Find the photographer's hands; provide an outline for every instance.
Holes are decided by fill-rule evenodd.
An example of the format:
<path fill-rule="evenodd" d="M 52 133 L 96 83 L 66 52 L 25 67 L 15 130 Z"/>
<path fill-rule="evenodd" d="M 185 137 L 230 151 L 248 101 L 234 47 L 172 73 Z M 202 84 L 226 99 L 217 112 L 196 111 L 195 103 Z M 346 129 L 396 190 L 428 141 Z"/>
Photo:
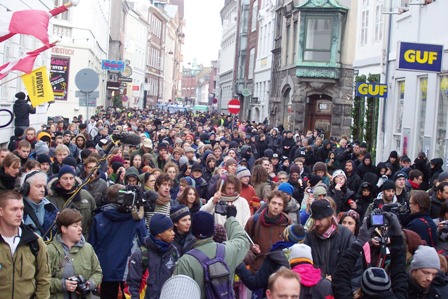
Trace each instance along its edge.
<path fill-rule="evenodd" d="M 366 219 L 365 218 L 362 225 L 360 228 L 358 236 L 355 242 L 357 244 L 362 247 L 363 247 L 366 242 L 370 239 L 375 228 L 371 226 L 369 229 L 368 224 L 368 220 Z"/>
<path fill-rule="evenodd" d="M 394 213 L 387 212 L 383 212 L 384 216 L 389 222 L 389 226 L 390 236 L 400 236 L 402 235 L 402 231 L 400 223 L 397 217 Z"/>

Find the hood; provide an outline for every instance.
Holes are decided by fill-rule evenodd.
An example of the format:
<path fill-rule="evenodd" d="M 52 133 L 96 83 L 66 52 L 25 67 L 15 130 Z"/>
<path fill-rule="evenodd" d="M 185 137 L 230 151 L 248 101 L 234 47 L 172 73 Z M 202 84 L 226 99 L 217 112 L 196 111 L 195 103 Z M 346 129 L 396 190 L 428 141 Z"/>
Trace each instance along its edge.
<path fill-rule="evenodd" d="M 301 280 L 301 284 L 307 287 L 311 287 L 316 285 L 321 279 L 321 270 L 317 268 L 316 270 L 312 264 L 304 263 L 302 264 L 296 265 L 292 270 L 300 275 Z"/>
<path fill-rule="evenodd" d="M 353 160 L 347 160 L 346 163 L 350 163 L 352 166 L 352 170 L 353 168 L 352 172 L 355 173 L 356 171 L 356 166 Z M 344 171 L 345 173 L 345 168 Z"/>
<path fill-rule="evenodd" d="M 443 165 L 443 160 L 440 158 L 435 158 L 433 159 L 429 162 L 432 162 L 430 163 L 434 165 L 434 169 L 441 169 Z"/>
<path fill-rule="evenodd" d="M 300 208 L 300 206 L 297 201 L 297 200 L 291 197 L 290 201 L 288 202 L 287 206 L 284 210 L 284 212 L 289 213 L 293 212 L 297 212 Z"/>
<path fill-rule="evenodd" d="M 104 216 L 113 221 L 118 222 L 123 222 L 128 220 L 132 217 L 131 213 L 120 212 L 118 208 L 120 207 L 116 204 L 112 203 L 111 204 L 107 204 L 101 208 L 101 210 Z"/>
<path fill-rule="evenodd" d="M 125 180 L 130 176 L 135 176 L 138 180 L 139 176 L 139 173 L 137 169 L 134 167 L 133 166 L 129 167 L 126 171 L 125 176 Z"/>
<path fill-rule="evenodd" d="M 289 263 L 287 258 L 283 250 L 274 250 L 276 251 L 272 251 L 266 254 L 266 258 L 270 260 L 274 263 L 280 266 L 283 266 L 289 268 Z"/>
<path fill-rule="evenodd" d="M 330 140 L 326 139 L 323 141 L 323 146 L 325 149 L 327 145 L 331 144 Z"/>

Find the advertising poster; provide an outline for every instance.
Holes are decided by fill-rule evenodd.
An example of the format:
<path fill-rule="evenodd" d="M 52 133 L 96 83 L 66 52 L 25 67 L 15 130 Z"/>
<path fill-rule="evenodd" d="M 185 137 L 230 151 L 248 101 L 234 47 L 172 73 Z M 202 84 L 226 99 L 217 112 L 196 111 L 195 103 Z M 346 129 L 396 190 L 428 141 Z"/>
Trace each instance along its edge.
<path fill-rule="evenodd" d="M 68 86 L 69 74 L 69 69 L 70 59 L 69 57 L 51 56 L 50 77 L 51 87 L 52 85 L 55 100 L 60 100 L 67 101 Z"/>

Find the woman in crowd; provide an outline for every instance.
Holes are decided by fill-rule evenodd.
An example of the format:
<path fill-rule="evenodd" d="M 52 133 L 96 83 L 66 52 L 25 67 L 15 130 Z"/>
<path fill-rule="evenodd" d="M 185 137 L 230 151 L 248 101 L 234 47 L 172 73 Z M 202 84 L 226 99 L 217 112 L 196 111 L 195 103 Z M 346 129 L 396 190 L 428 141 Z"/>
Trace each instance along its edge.
<path fill-rule="evenodd" d="M 64 299 L 91 298 L 91 292 L 101 283 L 102 277 L 102 271 L 97 257 L 91 245 L 85 241 L 82 231 L 82 217 L 79 211 L 74 209 L 64 209 L 59 214 L 56 221 L 58 228 L 58 233 L 53 241 L 48 245 L 48 249 L 50 270 L 52 274 L 50 290 L 50 298 L 55 299 Z"/>
<path fill-rule="evenodd" d="M 188 207 L 191 215 L 193 215 L 200 210 L 201 205 L 200 204 L 200 200 L 199 195 L 195 187 L 186 186 L 179 199 L 178 200 L 179 204 L 184 205 Z"/>
<path fill-rule="evenodd" d="M 170 210 L 170 217 L 173 222 L 175 235 L 173 244 L 176 247 L 179 254 L 181 256 L 190 250 L 191 250 L 196 240 L 192 233 L 190 232 L 191 222 L 191 216 L 190 209 L 185 205 L 180 204 Z"/>
<path fill-rule="evenodd" d="M 0 169 L 0 190 L 12 190 L 16 189 L 16 181 L 19 174 L 20 166 L 20 158 L 16 156 L 16 155 L 12 153 L 8 153 L 4 159 L 2 163 L 2 167 Z"/>
<path fill-rule="evenodd" d="M 130 156 L 130 165 L 134 167 L 138 170 L 141 175 L 142 172 L 142 159 L 141 155 L 137 154 Z"/>
<path fill-rule="evenodd" d="M 339 215 L 339 223 L 351 231 L 355 237 L 358 235 L 360 224 L 360 219 L 359 215 L 356 211 L 352 210 L 350 210 L 346 212 L 341 212 Z"/>
<path fill-rule="evenodd" d="M 269 180 L 269 175 L 266 169 L 261 165 L 255 165 L 252 171 L 251 184 L 254 188 L 257 196 L 260 200 L 266 200 L 270 195 L 272 191 L 272 186 Z"/>

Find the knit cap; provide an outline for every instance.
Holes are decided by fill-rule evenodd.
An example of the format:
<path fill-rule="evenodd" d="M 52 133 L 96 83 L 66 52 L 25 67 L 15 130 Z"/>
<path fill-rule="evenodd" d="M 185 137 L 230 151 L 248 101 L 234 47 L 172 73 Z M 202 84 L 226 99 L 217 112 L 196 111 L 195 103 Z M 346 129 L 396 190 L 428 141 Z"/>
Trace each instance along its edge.
<path fill-rule="evenodd" d="M 172 220 L 167 216 L 163 214 L 157 213 L 156 213 L 152 216 L 149 227 L 151 235 L 156 236 L 161 233 L 162 233 L 171 228 L 174 226 Z"/>
<path fill-rule="evenodd" d="M 333 215 L 334 211 L 331 207 L 330 203 L 326 200 L 315 200 L 311 205 L 311 218 L 314 219 L 321 219 L 329 217 Z"/>
<path fill-rule="evenodd" d="M 214 216 L 211 214 L 207 212 L 203 211 L 199 211 L 193 215 L 192 220 L 191 229 L 192 233 L 196 238 L 200 239 L 204 239 L 212 237 L 214 233 Z"/>
<path fill-rule="evenodd" d="M 114 162 L 111 164 L 111 168 L 112 168 L 114 173 L 118 173 L 117 172 L 119 168 L 124 166 L 123 163 L 119 162 Z"/>
<path fill-rule="evenodd" d="M 288 242 L 295 243 L 303 243 L 305 239 L 306 234 L 305 230 L 301 224 L 294 224 L 286 227 L 283 232 L 282 235 L 283 240 Z"/>
<path fill-rule="evenodd" d="M 316 185 L 313 191 L 314 196 L 317 197 L 320 195 L 325 195 L 326 197 L 327 192 L 326 188 L 320 185 L 317 186 Z"/>
<path fill-rule="evenodd" d="M 391 284 L 389 277 L 383 268 L 374 267 L 370 267 L 364 271 L 362 278 L 361 284 L 362 292 L 366 295 L 373 296 L 386 291 L 390 290 Z"/>
<path fill-rule="evenodd" d="M 320 162 L 316 162 L 314 166 L 313 167 L 313 173 L 317 173 L 317 171 L 322 171 L 326 173 L 327 172 L 327 168 L 325 164 L 326 163 Z"/>
<path fill-rule="evenodd" d="M 244 177 L 251 176 L 251 174 L 247 167 L 242 166 L 238 166 L 237 168 L 236 175 L 238 179 L 240 179 Z"/>
<path fill-rule="evenodd" d="M 290 253 L 289 254 L 289 264 L 292 265 L 305 262 L 308 263 L 313 264 L 313 260 L 312 256 L 311 247 L 305 244 L 294 244 L 293 246 L 289 248 Z"/>
<path fill-rule="evenodd" d="M 413 255 L 420 245 L 427 245 L 425 240 L 422 240 L 419 234 L 411 230 L 406 229 L 402 229 L 403 233 L 408 250 Z"/>
<path fill-rule="evenodd" d="M 62 163 L 63 165 L 67 165 L 71 166 L 75 168 L 77 167 L 76 159 L 72 156 L 71 155 L 67 156 L 67 157 L 63 159 Z"/>
<path fill-rule="evenodd" d="M 294 164 L 290 166 L 290 174 L 295 173 L 301 174 L 300 173 L 300 168 L 296 165 Z"/>
<path fill-rule="evenodd" d="M 61 167 L 58 173 L 58 177 L 59 179 L 65 174 L 69 173 L 73 175 L 74 176 L 76 176 L 76 174 L 72 166 L 66 165 L 65 165 Z"/>
<path fill-rule="evenodd" d="M 321 177 L 317 175 L 313 174 L 309 176 L 309 182 L 311 187 L 313 187 L 317 185 L 321 180 Z"/>
<path fill-rule="evenodd" d="M 445 172 L 440 173 L 438 177 L 438 181 L 441 182 L 447 179 L 448 179 L 448 173 L 447 171 L 443 171 Z"/>
<path fill-rule="evenodd" d="M 333 181 L 335 177 L 336 178 L 338 176 L 343 176 L 346 180 L 346 175 L 344 171 L 340 169 L 338 169 L 334 171 L 332 175 L 332 177 Z"/>
<path fill-rule="evenodd" d="M 171 220 L 175 223 L 179 221 L 181 219 L 186 216 L 191 215 L 190 211 L 188 207 L 184 205 L 179 205 L 170 209 L 170 216 Z"/>
<path fill-rule="evenodd" d="M 117 155 L 113 156 L 110 160 L 110 162 L 111 164 L 115 162 L 119 162 L 123 164 L 125 163 L 125 161 L 121 156 Z"/>
<path fill-rule="evenodd" d="M 25 99 L 26 96 L 25 93 L 21 92 L 19 92 L 15 94 L 15 97 L 19 99 Z"/>
<path fill-rule="evenodd" d="M 382 184 L 381 189 L 381 191 L 387 190 L 394 189 L 396 188 L 395 183 L 395 182 L 391 180 L 387 180 Z"/>
<path fill-rule="evenodd" d="M 40 140 L 39 139 L 36 143 L 34 148 L 35 150 L 36 155 L 39 156 L 45 154 L 49 155 L 49 149 L 47 143 Z"/>
<path fill-rule="evenodd" d="M 227 167 L 231 165 L 237 164 L 237 161 L 235 159 L 231 158 L 230 158 L 226 160 L 225 165 Z"/>
<path fill-rule="evenodd" d="M 37 160 L 40 163 L 47 163 L 51 164 L 52 163 L 50 158 L 49 155 L 45 154 L 41 154 L 43 155 L 38 155 Z"/>
<path fill-rule="evenodd" d="M 186 164 L 188 163 L 188 158 L 185 156 L 181 156 L 179 159 L 179 167 L 181 167 Z"/>
<path fill-rule="evenodd" d="M 268 158 L 272 158 L 274 153 L 272 149 L 266 149 L 263 154 L 263 156 Z"/>
<path fill-rule="evenodd" d="M 288 195 L 292 196 L 294 189 L 294 188 L 291 184 L 287 182 L 282 182 L 278 187 L 278 191 L 281 191 L 288 194 Z"/>
<path fill-rule="evenodd" d="M 436 250 L 432 247 L 423 245 L 420 245 L 414 254 L 411 263 L 410 271 L 411 269 L 411 271 L 423 268 L 427 268 L 440 270 L 440 262 L 439 257 Z"/>

